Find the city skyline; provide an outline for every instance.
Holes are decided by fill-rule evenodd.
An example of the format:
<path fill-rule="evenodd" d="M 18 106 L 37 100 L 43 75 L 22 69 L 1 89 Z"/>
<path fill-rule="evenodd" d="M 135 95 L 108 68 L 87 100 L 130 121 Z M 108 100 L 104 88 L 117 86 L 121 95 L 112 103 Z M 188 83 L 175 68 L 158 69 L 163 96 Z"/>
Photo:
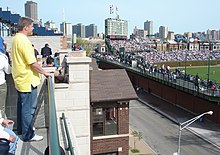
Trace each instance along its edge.
<path fill-rule="evenodd" d="M 92 23 L 97 25 L 98 29 L 98 33 L 104 32 L 104 20 L 107 18 L 116 18 L 116 10 L 121 19 L 128 21 L 128 34 L 132 33 L 135 26 L 140 29 L 144 29 L 144 21 L 150 20 L 154 22 L 153 31 L 154 33 L 158 32 L 160 26 L 167 26 L 169 31 L 174 31 L 175 33 L 194 32 L 205 32 L 209 29 L 220 29 L 220 24 L 215 17 L 218 13 L 218 8 L 220 1 L 216 0 L 212 0 L 211 3 L 207 3 L 207 1 L 203 0 L 197 1 L 199 0 L 192 1 L 188 0 L 182 1 L 169 0 L 165 1 L 160 0 L 150 1 L 138 0 L 134 2 L 132 1 L 128 3 L 124 0 L 106 0 L 108 1 L 97 0 L 91 1 L 87 0 L 83 0 L 78 3 L 66 0 L 60 1 L 55 2 L 51 0 L 46 1 L 40 0 L 35 0 L 34 2 L 38 3 L 38 15 L 39 19 L 43 19 L 43 23 L 49 20 L 51 20 L 55 22 L 57 28 L 59 28 L 60 23 L 61 23 L 65 20 L 73 25 L 80 23 L 83 23 L 84 25 L 88 25 Z M 5 10 L 9 9 L 12 13 L 17 13 L 24 17 L 24 5 L 26 2 L 26 0 L 1 0 L 1 6 Z M 113 4 L 114 12 L 110 14 L 110 8 Z M 55 9 L 51 9 L 52 6 Z"/>

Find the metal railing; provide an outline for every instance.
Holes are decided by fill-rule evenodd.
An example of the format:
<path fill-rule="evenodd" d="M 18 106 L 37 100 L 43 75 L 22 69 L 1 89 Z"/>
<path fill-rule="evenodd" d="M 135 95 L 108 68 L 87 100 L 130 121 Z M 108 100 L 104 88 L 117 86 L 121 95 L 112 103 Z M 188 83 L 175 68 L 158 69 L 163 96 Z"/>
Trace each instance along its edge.
<path fill-rule="evenodd" d="M 63 112 L 62 115 L 61 119 L 63 120 L 66 133 L 68 143 L 68 147 L 65 149 L 71 152 L 69 153 L 72 155 L 74 155 L 74 153 L 71 140 L 68 128 L 66 120 L 65 115 Z"/>
<path fill-rule="evenodd" d="M 196 95 L 207 100 L 219 103 L 220 101 L 219 90 L 211 91 L 210 89 L 204 90 L 200 90 L 196 88 L 194 83 L 193 82 L 182 79 L 176 79 L 175 81 L 168 77 L 164 74 L 156 72 L 152 73 L 148 72 L 143 72 L 139 70 L 141 69 L 136 68 L 120 63 L 113 60 L 104 59 L 104 58 L 97 57 L 95 58 L 100 60 L 98 61 L 102 61 L 108 63 L 109 63 L 116 66 L 120 68 L 123 68 L 129 71 L 134 73 L 148 78 L 153 80 L 164 84 L 175 88 L 188 93 L 191 94 Z"/>
<path fill-rule="evenodd" d="M 49 105 L 49 151 L 51 155 L 60 155 L 61 153 L 60 148 L 61 150 L 60 146 L 58 133 L 57 120 L 55 104 L 54 94 L 54 90 L 53 86 L 52 79 L 50 76 L 48 79 L 48 89 Z"/>

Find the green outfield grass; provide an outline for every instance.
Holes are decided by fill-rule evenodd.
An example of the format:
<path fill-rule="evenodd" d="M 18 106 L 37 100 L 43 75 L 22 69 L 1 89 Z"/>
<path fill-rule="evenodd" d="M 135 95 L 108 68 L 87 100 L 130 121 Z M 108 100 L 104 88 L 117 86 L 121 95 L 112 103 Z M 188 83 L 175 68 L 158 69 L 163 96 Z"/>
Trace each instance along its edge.
<path fill-rule="evenodd" d="M 199 77 L 204 80 L 204 79 L 208 79 L 208 67 L 195 67 L 197 68 L 191 67 L 187 67 L 186 69 L 186 73 L 188 74 L 195 75 L 198 73 Z M 213 81 L 217 81 L 215 82 L 220 83 L 220 66 L 210 66 L 209 79 Z M 183 70 L 186 68 L 184 68 L 180 69 Z"/>

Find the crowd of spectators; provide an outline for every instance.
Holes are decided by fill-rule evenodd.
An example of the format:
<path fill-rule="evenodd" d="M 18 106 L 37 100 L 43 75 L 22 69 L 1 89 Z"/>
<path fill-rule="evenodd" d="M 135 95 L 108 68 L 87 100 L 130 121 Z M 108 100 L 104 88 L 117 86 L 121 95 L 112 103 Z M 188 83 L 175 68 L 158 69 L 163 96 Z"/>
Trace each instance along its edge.
<path fill-rule="evenodd" d="M 108 43 L 109 41 L 111 47 L 116 51 L 120 51 L 120 48 L 123 47 L 124 47 L 126 52 L 141 51 L 148 51 L 152 49 L 151 46 L 153 45 L 148 43 L 150 43 L 150 41 L 145 39 L 141 39 L 135 38 L 137 39 L 120 40 L 108 40 Z"/>
<path fill-rule="evenodd" d="M 146 39 L 140 38 L 134 38 L 136 39 L 122 40 L 109 40 L 110 45 L 115 51 L 119 53 L 121 47 L 125 47 L 125 53 L 135 53 L 135 55 L 138 55 L 143 57 L 146 61 L 150 63 L 154 63 L 172 61 L 200 61 L 208 60 L 210 56 L 212 60 L 220 59 L 220 51 L 201 50 L 197 51 L 185 50 L 165 51 L 158 51 L 153 48 L 152 47 L 151 41 Z"/>
<path fill-rule="evenodd" d="M 96 53 L 96 56 L 105 59 L 118 62 L 130 67 L 134 67 L 140 70 L 140 72 L 146 73 L 146 72 L 151 74 L 154 73 L 161 73 L 164 77 L 168 77 L 168 79 L 175 82 L 177 78 L 180 79 L 186 80 L 195 84 L 195 90 L 205 90 L 210 89 L 210 91 L 213 86 L 216 89 L 220 89 L 218 84 L 214 81 L 204 79 L 204 80 L 200 79 L 198 75 L 193 75 L 185 74 L 184 70 L 181 71 L 179 68 L 174 71 L 171 71 L 169 66 L 165 65 L 160 66 L 156 66 L 153 64 L 160 62 L 164 63 L 169 62 L 175 61 L 179 62 L 184 61 L 207 61 L 210 59 L 215 60 L 220 59 L 220 51 L 200 50 L 196 51 L 186 50 L 164 51 L 157 51 L 146 45 L 151 41 L 138 38 L 131 40 L 109 40 L 110 46 L 115 50 L 113 54 L 110 52 L 100 53 Z M 124 51 L 120 51 L 120 47 L 124 47 L 125 49 Z"/>

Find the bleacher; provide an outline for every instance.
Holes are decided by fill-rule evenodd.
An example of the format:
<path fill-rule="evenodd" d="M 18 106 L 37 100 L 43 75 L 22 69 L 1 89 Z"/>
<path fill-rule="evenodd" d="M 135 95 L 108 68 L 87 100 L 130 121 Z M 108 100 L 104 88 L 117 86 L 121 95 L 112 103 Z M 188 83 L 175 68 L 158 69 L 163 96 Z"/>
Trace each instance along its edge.
<path fill-rule="evenodd" d="M 0 34 L 2 34 L 1 30 L 2 31 L 6 31 L 7 32 L 7 36 L 11 36 L 13 34 L 17 32 L 17 25 L 18 21 L 21 16 L 18 14 L 14 14 L 10 12 L 12 11 L 3 11 L 1 7 L 0 10 L 0 26 L 3 26 L 0 29 Z M 55 31 L 53 30 L 49 30 L 44 27 L 39 27 L 38 24 L 34 24 L 34 27 L 33 34 L 39 36 L 61 36 L 64 34 L 62 33 L 55 33 Z"/>

